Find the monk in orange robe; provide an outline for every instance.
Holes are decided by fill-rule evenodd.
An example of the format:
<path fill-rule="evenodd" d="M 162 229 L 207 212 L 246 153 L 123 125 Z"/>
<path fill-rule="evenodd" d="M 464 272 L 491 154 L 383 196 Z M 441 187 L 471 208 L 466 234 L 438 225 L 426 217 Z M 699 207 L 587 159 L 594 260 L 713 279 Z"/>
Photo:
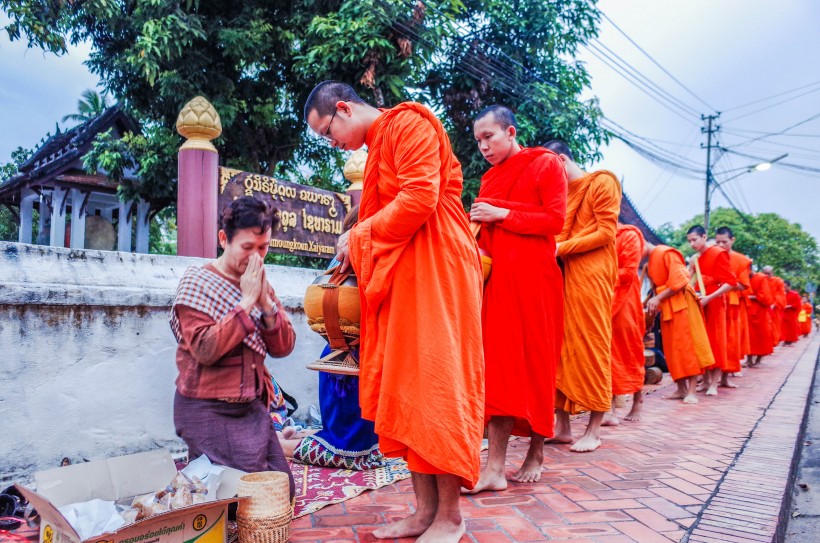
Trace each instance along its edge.
<path fill-rule="evenodd" d="M 788 345 L 798 341 L 800 335 L 798 322 L 799 314 L 802 309 L 802 300 L 800 294 L 791 288 L 791 282 L 787 280 L 784 283 L 786 290 L 785 299 L 786 297 L 786 305 L 783 312 L 782 337 L 783 341 Z"/>
<path fill-rule="evenodd" d="M 364 102 L 349 85 L 329 80 L 313 89 L 305 106 L 305 118 L 311 129 L 341 150 L 355 150 L 366 144 L 369 148 L 358 224 L 338 239 L 338 258 L 344 268 L 351 264 L 357 275 L 361 298 L 360 403 L 363 417 L 374 422 L 381 452 L 389 457 L 404 456 L 411 471 L 417 502 L 415 514 L 375 530 L 374 537 L 385 539 L 419 536 L 418 543 L 456 543 L 466 531 L 459 506 L 460 486 L 473 487 L 479 478 L 484 402 L 484 371 L 481 330 L 481 302 L 482 274 L 477 245 L 460 199 L 463 181 L 461 168 L 441 123 L 424 105 L 406 102 L 388 110 L 379 110 Z"/>
<path fill-rule="evenodd" d="M 811 333 L 812 321 L 812 306 L 807 296 L 803 296 L 802 301 L 802 310 L 798 319 L 800 326 L 800 334 L 803 336 L 807 336 Z"/>
<path fill-rule="evenodd" d="M 773 274 L 773 267 L 767 266 L 763 270 L 769 277 L 771 291 L 774 301 L 772 309 L 772 330 L 773 334 L 772 341 L 775 348 L 782 342 L 782 313 L 785 306 L 785 286 L 783 280 Z"/>
<path fill-rule="evenodd" d="M 665 356 L 671 377 L 677 383 L 677 392 L 667 399 L 679 399 L 688 404 L 699 403 L 696 394 L 697 380 L 705 368 L 713 366 L 715 362 L 704 323 L 703 311 L 695 292 L 690 285 L 690 276 L 682 254 L 674 248 L 663 245 L 656 246 L 647 242 L 643 252 L 644 257 L 648 258 L 648 275 L 654 285 L 655 295 L 647 301 L 647 309 L 652 315 L 660 311 L 660 324 Z"/>
<path fill-rule="evenodd" d="M 611 357 L 612 371 L 612 409 L 604 416 L 603 426 L 614 426 L 620 424 L 616 412 L 615 395 L 633 394 L 632 410 L 623 418 L 628 421 L 639 421 L 643 403 L 642 392 L 645 374 L 644 348 L 645 320 L 641 296 L 641 281 L 638 270 L 643 254 L 645 243 L 643 235 L 637 227 L 619 223 L 616 232 L 616 247 L 618 267 L 618 278 L 613 296 Z"/>
<path fill-rule="evenodd" d="M 569 183 L 567 210 L 564 226 L 557 239 L 559 243 L 557 253 L 564 265 L 564 338 L 557 376 L 555 441 L 562 443 L 572 442 L 570 414 L 585 411 L 591 411 L 586 433 L 569 448 L 574 452 L 590 452 L 600 447 L 600 426 L 605 412 L 610 409 L 612 386 L 611 375 L 612 299 L 618 271 L 615 240 L 621 197 L 621 185 L 613 174 L 604 170 L 587 174 L 575 163 L 568 147 L 562 142 L 550 142 L 545 146 L 559 155 L 564 165 Z"/>
<path fill-rule="evenodd" d="M 763 357 L 772 354 L 773 348 L 771 339 L 772 335 L 772 321 L 771 317 L 774 300 L 770 286 L 770 282 L 765 274 L 752 272 L 750 277 L 749 302 L 748 308 L 750 332 L 750 348 L 747 360 L 747 366 L 753 368 L 759 365 Z"/>
<path fill-rule="evenodd" d="M 556 154 L 543 148 L 523 148 L 516 142 L 516 117 L 507 107 L 496 105 L 483 109 L 474 122 L 474 135 L 482 154 L 492 166 L 482 178 L 478 196 L 470 211 L 471 220 L 480 224 L 479 247 L 492 258 L 492 268 L 484 290 L 482 313 L 486 383 L 485 420 L 488 424 L 489 446 L 488 460 L 477 485 L 469 493 L 508 488 L 505 473 L 507 448 L 511 434 L 530 437 L 529 451 L 522 465 L 512 479 L 519 482 L 535 482 L 541 478 L 545 437 L 553 436 L 555 378 L 563 336 L 563 280 L 555 256 L 555 237 L 563 227 L 566 210 L 566 178 L 562 162 Z"/>
<path fill-rule="evenodd" d="M 692 257 L 691 262 L 701 303 L 704 308 L 706 328 L 716 365 L 707 371 L 704 380 L 704 387 L 708 396 L 717 396 L 717 387 L 721 379 L 721 373 L 729 373 L 735 371 L 735 364 L 730 364 L 727 355 L 726 299 L 724 295 L 736 285 L 736 279 L 731 270 L 728 251 L 722 248 L 708 245 L 706 232 L 702 226 L 697 225 L 690 228 L 686 234 L 690 246 L 698 253 Z"/>
<path fill-rule="evenodd" d="M 749 272 L 752 260 L 733 249 L 735 238 L 731 229 L 727 227 L 721 227 L 717 229 L 715 237 L 716 245 L 728 251 L 730 262 L 730 268 L 736 279 L 736 285 L 726 294 L 727 336 L 727 371 L 722 372 L 720 387 L 734 388 L 738 386 L 729 380 L 729 372 L 736 373 L 741 372 L 741 363 L 749 349 L 744 346 L 744 323 L 747 323 L 745 291 L 749 288 L 750 283 Z"/>

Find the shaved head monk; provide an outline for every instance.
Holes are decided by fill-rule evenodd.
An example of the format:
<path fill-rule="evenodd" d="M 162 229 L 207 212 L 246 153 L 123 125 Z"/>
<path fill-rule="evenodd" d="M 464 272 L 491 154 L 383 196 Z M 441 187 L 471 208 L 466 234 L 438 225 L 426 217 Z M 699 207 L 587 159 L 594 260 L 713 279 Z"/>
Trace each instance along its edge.
<path fill-rule="evenodd" d="M 629 394 L 634 397 L 630 412 L 623 418 L 628 421 L 639 421 L 643 404 L 642 391 L 645 375 L 644 345 L 643 340 L 645 333 L 645 320 L 641 296 L 641 281 L 638 270 L 644 251 L 645 241 L 642 233 L 636 226 L 618 223 L 616 235 L 616 247 L 618 267 L 618 278 L 613 296 L 612 313 L 612 401 L 611 411 L 604 416 L 603 426 L 614 426 L 620 423 L 616 413 L 615 396 Z"/>
<path fill-rule="evenodd" d="M 529 453 L 512 480 L 520 482 L 536 482 L 541 476 L 545 437 L 553 437 L 555 377 L 563 336 L 563 278 L 555 257 L 555 237 L 563 228 L 566 210 L 566 177 L 562 163 L 556 154 L 543 148 L 524 148 L 517 142 L 515 117 L 508 108 L 496 105 L 483 109 L 474 122 L 474 134 L 479 149 L 491 167 L 482 178 L 478 196 L 470 211 L 471 220 L 481 224 L 478 246 L 492 257 L 492 270 L 484 289 L 482 315 L 486 384 L 485 419 L 488 423 L 489 449 L 487 464 L 473 493 L 485 490 L 504 490 L 507 486 L 505 471 L 507 446 L 511 434 L 530 437 Z"/>
<path fill-rule="evenodd" d="M 647 242 L 642 255 L 648 259 L 648 275 L 654 286 L 655 295 L 647 301 L 647 310 L 651 315 L 660 312 L 660 323 L 664 352 L 671 377 L 677 383 L 677 392 L 667 399 L 679 399 L 688 404 L 699 403 L 696 395 L 697 377 L 702 374 L 704 369 L 713 366 L 715 362 L 703 320 L 703 311 L 695 292 L 690 285 L 690 276 L 682 254 L 674 248 L 663 245 L 657 246 Z"/>
<path fill-rule="evenodd" d="M 460 165 L 440 121 L 423 105 L 408 102 L 384 111 L 365 103 L 349 85 L 329 80 L 318 85 L 309 95 L 304 112 L 309 127 L 336 148 L 354 150 L 369 146 L 358 224 L 339 238 L 337 258 L 344 268 L 351 264 L 357 275 L 361 298 L 360 402 L 363 418 L 374 421 L 381 452 L 388 457 L 404 456 L 411 471 L 418 507 L 413 515 L 375 530 L 374 537 L 388 539 L 419 536 L 419 543 L 456 543 L 466 531 L 458 502 L 461 486 L 473 487 L 479 478 L 484 402 L 484 371 L 481 326 L 482 273 L 477 245 L 460 199 L 463 181 Z"/>
<path fill-rule="evenodd" d="M 737 284 L 731 269 L 728 251 L 715 245 L 708 246 L 706 232 L 702 226 L 697 225 L 690 228 L 687 233 L 687 240 L 696 253 L 690 261 L 696 279 L 695 284 L 699 291 L 700 301 L 704 309 L 706 328 L 716 365 L 707 371 L 704 383 L 707 395 L 717 395 L 717 387 L 721 379 L 721 372 L 727 373 L 733 371 L 734 365 L 730 366 L 727 355 L 727 323 L 725 294 Z"/>
<path fill-rule="evenodd" d="M 786 305 L 783 312 L 782 339 L 788 346 L 799 340 L 800 332 L 798 319 L 799 314 L 802 309 L 802 299 L 799 293 L 792 289 L 791 282 L 787 280 L 784 283 L 786 292 L 785 296 L 786 300 Z"/>
<path fill-rule="evenodd" d="M 726 294 L 727 300 L 727 371 L 722 372 L 720 387 L 736 388 L 736 385 L 729 380 L 730 373 L 737 373 L 741 371 L 741 362 L 748 352 L 748 322 L 746 292 L 750 285 L 749 273 L 752 260 L 741 253 L 733 250 L 735 238 L 731 228 L 723 226 L 717 229 L 715 238 L 717 246 L 728 251 L 731 270 L 736 280 L 736 285 Z"/>
<path fill-rule="evenodd" d="M 774 299 L 768 278 L 764 273 L 751 271 L 748 309 L 750 333 L 750 347 L 747 359 L 747 366 L 753 368 L 759 365 L 763 357 L 772 354 L 773 350 L 772 339 L 772 307 Z"/>
<path fill-rule="evenodd" d="M 571 151 L 565 143 L 554 140 L 545 146 L 560 156 L 567 174 L 568 184 L 567 212 L 564 226 L 557 239 L 558 243 L 557 255 L 561 258 L 564 268 L 564 338 L 560 363 L 557 374 L 555 442 L 570 443 L 573 439 L 570 424 L 570 414 L 589 410 L 590 416 L 585 434 L 569 448 L 574 452 L 588 452 L 596 450 L 600 445 L 600 427 L 605 413 L 610 409 L 612 388 L 611 373 L 612 299 L 618 271 L 615 241 L 621 197 L 621 185 L 613 174 L 606 171 L 584 172 L 574 160 Z"/>

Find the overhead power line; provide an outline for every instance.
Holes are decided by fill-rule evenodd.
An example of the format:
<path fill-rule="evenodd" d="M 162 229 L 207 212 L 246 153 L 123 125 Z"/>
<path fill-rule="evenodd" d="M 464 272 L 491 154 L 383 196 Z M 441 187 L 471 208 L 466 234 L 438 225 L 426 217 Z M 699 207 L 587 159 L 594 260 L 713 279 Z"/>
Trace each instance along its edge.
<path fill-rule="evenodd" d="M 749 106 L 764 102 L 802 90 L 811 87 L 818 85 L 820 85 L 820 81 L 815 81 L 815 82 L 805 85 L 786 91 L 739 105 L 724 110 L 723 113 L 727 113 L 738 109 L 742 109 Z"/>
<path fill-rule="evenodd" d="M 609 17 L 605 13 L 601 11 L 601 15 L 605 19 L 621 34 L 640 51 L 656 66 L 680 86 L 689 94 L 712 111 L 716 111 L 718 110 L 706 102 L 684 84 L 666 69 L 638 44 Z"/>
<path fill-rule="evenodd" d="M 820 118 L 820 113 L 816 113 L 808 118 L 787 127 L 779 131 L 761 135 L 733 145 L 728 148 L 735 148 L 748 145 L 754 142 L 785 134 L 787 132 L 797 127 L 812 121 L 816 119 Z"/>
<path fill-rule="evenodd" d="M 765 111 L 772 109 L 778 106 L 792 101 L 810 94 L 820 91 L 820 86 L 813 89 L 797 95 L 774 103 L 766 106 L 726 120 L 725 122 L 731 122 Z"/>

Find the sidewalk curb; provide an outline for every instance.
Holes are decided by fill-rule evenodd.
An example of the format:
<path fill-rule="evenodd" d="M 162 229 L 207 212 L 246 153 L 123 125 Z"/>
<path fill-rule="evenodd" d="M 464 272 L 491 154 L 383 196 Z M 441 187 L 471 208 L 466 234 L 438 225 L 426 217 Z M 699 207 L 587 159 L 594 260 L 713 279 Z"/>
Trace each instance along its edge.
<path fill-rule="evenodd" d="M 784 542 L 790 518 L 789 513 L 791 509 L 793 501 L 795 484 L 798 470 L 805 444 L 805 436 L 809 420 L 809 414 L 811 410 L 814 387 L 816 383 L 818 366 L 820 363 L 820 351 L 819 349 L 815 358 L 813 375 L 809 387 L 809 392 L 806 403 L 795 446 L 789 474 L 784 495 L 776 532 L 773 538 L 773 543 L 782 543 Z"/>
<path fill-rule="evenodd" d="M 768 541 L 782 543 L 788 522 L 791 498 L 808 418 L 811 390 L 820 353 L 820 339 L 816 336 L 811 338 L 776 392 L 761 413 L 739 450 L 696 516 L 696 520 L 686 532 L 680 543 L 710 543 L 718 541 Z M 803 399 L 803 405 L 794 405 L 790 400 L 795 397 Z"/>

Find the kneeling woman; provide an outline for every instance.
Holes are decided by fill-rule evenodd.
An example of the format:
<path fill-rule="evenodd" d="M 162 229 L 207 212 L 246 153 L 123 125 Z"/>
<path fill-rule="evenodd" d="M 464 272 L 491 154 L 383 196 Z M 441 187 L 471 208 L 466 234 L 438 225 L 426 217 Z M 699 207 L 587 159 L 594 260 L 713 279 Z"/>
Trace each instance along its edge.
<path fill-rule="evenodd" d="M 204 454 L 213 462 L 249 472 L 272 470 L 286 472 L 290 478 L 291 497 L 294 495 L 294 482 L 269 414 L 269 405 L 273 396 L 271 377 L 264 363 L 266 356 L 284 357 L 294 349 L 295 336 L 291 324 L 266 277 L 263 260 L 268 248 L 274 223 L 274 210 L 263 201 L 250 197 L 242 197 L 230 203 L 222 213 L 218 241 L 224 252 L 218 259 L 201 267 L 195 266 L 186 270 L 178 286 L 172 309 L 171 326 L 178 343 L 176 358 L 179 373 L 174 403 L 174 420 L 177 433 L 188 445 L 190 460 Z"/>

